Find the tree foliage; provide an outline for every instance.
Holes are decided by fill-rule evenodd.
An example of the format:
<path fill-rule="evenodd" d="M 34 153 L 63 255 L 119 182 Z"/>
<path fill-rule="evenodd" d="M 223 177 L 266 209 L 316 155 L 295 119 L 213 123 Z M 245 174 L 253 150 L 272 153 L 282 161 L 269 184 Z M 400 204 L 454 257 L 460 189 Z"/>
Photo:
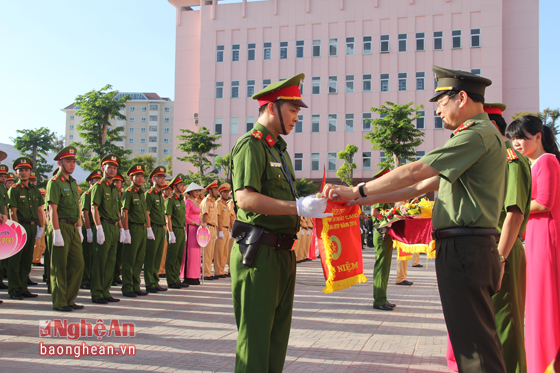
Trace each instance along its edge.
<path fill-rule="evenodd" d="M 354 161 L 354 156 L 358 151 L 358 146 L 351 144 L 346 145 L 346 149 L 337 153 L 338 158 L 344 161 L 341 167 L 337 170 L 336 175 L 344 182 L 349 186 L 352 186 L 353 182 L 353 172 L 357 167 Z"/>
<path fill-rule="evenodd" d="M 228 153 L 223 156 L 217 156 L 215 160 L 215 164 L 217 168 L 223 172 L 223 180 L 227 180 L 230 169 L 231 155 L 231 153 Z M 220 178 L 222 178 L 222 175 L 220 175 Z"/>
<path fill-rule="evenodd" d="M 211 152 L 219 148 L 222 145 L 216 143 L 221 137 L 221 135 L 215 134 L 210 134 L 209 130 L 205 127 L 200 127 L 197 132 L 186 129 L 179 129 L 183 134 L 176 136 L 179 141 L 177 148 L 188 155 L 181 157 L 176 157 L 178 161 L 189 162 L 199 171 L 197 173 L 193 173 L 193 177 L 197 179 L 197 183 L 204 186 L 213 180 L 217 175 L 216 169 L 208 172 L 209 168 L 215 167 L 210 158 L 215 157 Z"/>
<path fill-rule="evenodd" d="M 553 109 L 547 108 L 542 111 L 537 113 L 527 112 L 516 112 L 511 118 L 512 122 L 513 121 L 523 116 L 531 115 L 540 118 L 543 122 L 543 124 L 548 126 L 552 128 L 555 134 L 557 135 L 559 134 L 558 130 L 556 126 L 556 122 L 560 116 L 560 109 Z"/>
<path fill-rule="evenodd" d="M 33 162 L 34 168 L 37 174 L 38 182 L 38 186 L 45 186 L 53 170 L 53 165 L 47 163 L 53 160 L 47 160 L 45 157 L 49 151 L 56 151 L 56 134 L 45 127 L 41 127 L 37 129 L 33 129 L 15 130 L 18 135 L 16 138 L 11 138 L 14 144 L 14 148 L 18 150 L 20 154 L 29 157 Z"/>
<path fill-rule="evenodd" d="M 294 186 L 297 192 L 300 197 L 304 197 L 308 195 L 315 194 L 316 194 L 319 188 L 316 184 L 311 181 L 310 181 L 305 178 L 300 178 L 302 179 L 297 180 Z"/>
<path fill-rule="evenodd" d="M 380 167 L 397 167 L 401 165 L 401 159 L 412 161 L 416 161 L 416 148 L 423 143 L 424 132 L 415 128 L 414 122 L 421 114 L 416 112 L 422 109 L 422 105 L 412 108 L 413 102 L 400 105 L 390 102 L 386 102 L 379 108 L 371 108 L 372 112 L 380 114 L 381 118 L 368 120 L 372 125 L 372 129 L 370 133 L 366 134 L 365 138 L 371 142 L 373 150 L 380 150 L 385 152 L 386 160 L 377 164 Z"/>
<path fill-rule="evenodd" d="M 164 157 L 163 161 L 166 168 L 167 172 L 168 175 L 173 176 L 173 159 L 172 155 L 167 155 L 169 156 Z"/>

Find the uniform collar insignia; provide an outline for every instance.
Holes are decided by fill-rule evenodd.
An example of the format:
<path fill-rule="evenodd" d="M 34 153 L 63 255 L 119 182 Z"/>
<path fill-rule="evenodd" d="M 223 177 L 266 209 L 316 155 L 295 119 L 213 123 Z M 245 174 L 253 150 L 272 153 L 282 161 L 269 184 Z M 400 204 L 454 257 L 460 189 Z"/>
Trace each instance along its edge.
<path fill-rule="evenodd" d="M 109 182 L 107 180 L 106 182 L 106 186 L 110 186 Z"/>
<path fill-rule="evenodd" d="M 263 134 L 261 131 L 257 130 L 255 130 L 252 134 L 251 136 L 254 137 L 259 140 L 262 138 Z"/>
<path fill-rule="evenodd" d="M 270 146 L 274 146 L 276 142 L 273 138 L 271 134 L 267 135 L 266 139 L 265 139 Z"/>
<path fill-rule="evenodd" d="M 470 121 L 462 124 L 452 133 L 455 135 L 460 132 L 466 129 L 475 123 L 475 121 L 473 120 Z"/>
<path fill-rule="evenodd" d="M 514 150 L 512 149 L 507 149 L 507 159 L 508 161 L 512 161 L 516 159 L 518 159 L 518 157 Z"/>

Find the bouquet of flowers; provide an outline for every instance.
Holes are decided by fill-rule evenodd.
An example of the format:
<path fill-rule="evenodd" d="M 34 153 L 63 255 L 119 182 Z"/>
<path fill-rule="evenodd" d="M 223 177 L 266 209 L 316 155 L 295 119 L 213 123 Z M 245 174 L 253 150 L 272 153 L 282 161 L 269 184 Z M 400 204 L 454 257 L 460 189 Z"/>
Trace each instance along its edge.
<path fill-rule="evenodd" d="M 378 216 L 378 223 L 375 228 L 386 226 L 390 226 L 394 222 L 399 220 L 421 218 L 431 218 L 433 209 L 433 201 L 430 201 L 425 198 L 420 200 L 417 198 L 413 198 L 402 206 L 390 208 L 391 209 L 381 210 Z"/>

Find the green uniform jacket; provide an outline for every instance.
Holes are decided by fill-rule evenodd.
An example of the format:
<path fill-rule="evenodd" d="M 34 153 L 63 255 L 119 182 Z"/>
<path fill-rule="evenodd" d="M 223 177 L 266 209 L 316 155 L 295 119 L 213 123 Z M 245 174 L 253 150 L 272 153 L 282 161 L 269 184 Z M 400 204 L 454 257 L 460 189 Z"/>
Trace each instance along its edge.
<path fill-rule="evenodd" d="M 184 199 L 182 195 L 180 196 L 174 195 L 165 200 L 165 214 L 171 216 L 171 220 L 173 229 L 178 228 L 184 228 L 186 221 L 186 211 Z"/>
<path fill-rule="evenodd" d="M 146 201 L 144 192 L 141 188 L 131 187 L 126 190 L 123 194 L 122 199 L 122 209 L 128 210 L 128 221 L 139 224 L 147 224 L 146 209 Z"/>
<path fill-rule="evenodd" d="M 10 188 L 8 192 L 9 200 L 8 204 L 10 208 L 17 208 L 17 218 L 19 223 L 23 223 L 31 221 L 38 221 L 38 207 L 43 206 L 44 202 L 39 190 L 37 187 L 29 183 L 29 187 L 25 187 L 20 180 Z"/>
<path fill-rule="evenodd" d="M 59 219 L 65 219 L 77 223 L 80 217 L 80 209 L 79 204 L 80 198 L 76 181 L 71 175 L 68 180 L 63 176 L 60 170 L 56 175 L 49 180 L 47 184 L 46 195 L 46 202 L 57 205 L 57 213 Z"/>
<path fill-rule="evenodd" d="M 113 184 L 108 182 L 104 177 L 98 183 L 93 185 L 91 189 L 91 205 L 97 205 L 100 217 L 104 219 L 109 220 L 112 222 L 117 222 L 120 218 L 120 208 L 121 204 L 118 189 Z"/>
<path fill-rule="evenodd" d="M 91 213 L 91 190 L 93 186 L 90 189 L 81 195 L 80 200 L 82 211 L 87 211 L 89 217 L 90 227 L 94 227 L 95 225 L 92 214 Z"/>
<path fill-rule="evenodd" d="M 5 207 L 7 211 L 8 205 L 8 193 L 4 184 L 0 183 L 0 214 L 4 214 L 4 209 Z"/>
<path fill-rule="evenodd" d="M 145 196 L 146 206 L 146 210 L 150 212 L 150 222 L 158 225 L 165 226 L 165 219 L 164 200 L 161 189 L 159 192 L 153 187 L 148 190 Z"/>
<path fill-rule="evenodd" d="M 470 119 L 455 130 L 450 140 L 441 148 L 435 149 L 420 159 L 440 173 L 440 181 L 438 195 L 433 214 L 433 229 L 439 229 L 463 227 L 497 228 L 506 188 L 507 160 L 506 147 L 502 137 L 488 117 L 487 113 L 481 113 Z"/>
<path fill-rule="evenodd" d="M 286 150 L 287 145 L 282 137 L 275 138 L 264 126 L 257 122 L 249 135 L 244 136 L 238 140 L 232 151 L 232 188 L 235 198 L 237 190 L 247 187 L 251 187 L 261 194 L 279 200 L 294 201 L 295 199 L 289 184 L 282 171 L 282 164 L 281 151 L 284 158 L 291 183 L 295 186 L 295 177 L 290 156 Z M 253 213 L 239 208 L 236 215 L 239 221 L 261 227 L 271 232 L 293 236 L 299 231 L 299 217 L 295 215 L 272 216 Z M 271 150 L 277 159 L 273 157 L 267 149 L 267 143 L 271 146 Z"/>

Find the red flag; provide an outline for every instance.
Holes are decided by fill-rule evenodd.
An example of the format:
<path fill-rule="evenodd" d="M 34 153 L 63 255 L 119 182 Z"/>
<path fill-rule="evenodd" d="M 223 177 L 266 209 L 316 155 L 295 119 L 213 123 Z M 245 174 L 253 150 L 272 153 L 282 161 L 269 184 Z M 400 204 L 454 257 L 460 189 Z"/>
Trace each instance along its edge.
<path fill-rule="evenodd" d="M 324 165 L 324 172 L 321 186 L 320 190 L 321 194 L 323 190 L 326 183 L 326 168 Z"/>

